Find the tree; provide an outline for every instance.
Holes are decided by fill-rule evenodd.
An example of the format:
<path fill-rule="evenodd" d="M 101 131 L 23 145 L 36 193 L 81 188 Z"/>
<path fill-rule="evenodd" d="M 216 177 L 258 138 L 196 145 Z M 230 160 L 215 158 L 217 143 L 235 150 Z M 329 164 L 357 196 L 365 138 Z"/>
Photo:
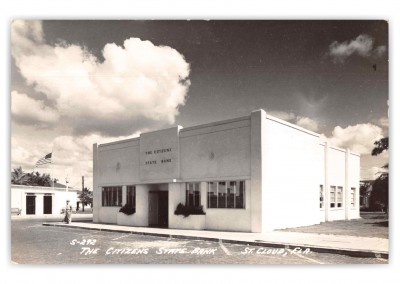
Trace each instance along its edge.
<path fill-rule="evenodd" d="M 374 142 L 375 147 L 374 148 L 372 151 L 371 155 L 376 156 L 380 154 L 384 151 L 387 151 L 389 148 L 389 139 L 390 138 L 386 137 Z"/>
<path fill-rule="evenodd" d="M 371 207 L 378 209 L 384 209 L 387 211 L 389 208 L 389 172 L 381 172 L 379 177 L 374 181 L 371 194 Z M 389 139 L 390 138 L 386 137 L 374 142 L 375 146 L 370 155 L 376 156 L 380 154 L 385 151 L 389 151 Z M 388 169 L 390 164 L 385 164 L 382 168 Z"/>
<path fill-rule="evenodd" d="M 26 183 L 29 178 L 28 174 L 23 172 L 22 168 L 21 166 L 17 168 L 13 170 L 13 171 L 11 174 L 11 183 L 14 184 L 21 185 L 26 184 Z"/>
<path fill-rule="evenodd" d="M 29 179 L 28 181 L 29 185 L 36 186 L 52 187 L 52 181 L 49 174 L 44 174 L 43 172 L 42 176 L 39 172 L 33 172 L 29 174 Z"/>
<path fill-rule="evenodd" d="M 84 206 L 89 204 L 92 205 L 93 199 L 93 192 L 91 191 L 86 187 L 85 187 L 79 196 L 80 199 L 82 203 L 82 208 L 84 213 Z"/>
<path fill-rule="evenodd" d="M 24 173 L 21 166 L 17 168 L 12 171 L 11 176 L 11 183 L 21 185 L 40 186 L 48 187 L 52 186 L 52 181 L 49 174 L 41 174 L 38 172 Z"/>

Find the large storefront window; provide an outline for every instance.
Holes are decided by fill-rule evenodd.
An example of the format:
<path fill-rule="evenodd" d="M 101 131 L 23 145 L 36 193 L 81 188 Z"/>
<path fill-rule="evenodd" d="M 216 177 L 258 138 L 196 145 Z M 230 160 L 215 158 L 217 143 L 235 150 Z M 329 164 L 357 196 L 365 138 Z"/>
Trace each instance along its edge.
<path fill-rule="evenodd" d="M 135 209 L 136 205 L 136 191 L 135 186 L 127 186 L 126 197 L 126 199 L 127 205 Z"/>
<path fill-rule="evenodd" d="M 102 205 L 103 207 L 122 206 L 122 187 L 118 186 L 114 186 L 116 187 L 103 187 L 102 192 Z"/>
<path fill-rule="evenodd" d="M 186 186 L 186 206 L 193 206 L 197 207 L 200 206 L 200 187 L 199 183 L 187 183 Z"/>
<path fill-rule="evenodd" d="M 218 182 L 208 182 L 208 197 L 207 208 L 245 208 L 245 181 L 220 181 Z"/>

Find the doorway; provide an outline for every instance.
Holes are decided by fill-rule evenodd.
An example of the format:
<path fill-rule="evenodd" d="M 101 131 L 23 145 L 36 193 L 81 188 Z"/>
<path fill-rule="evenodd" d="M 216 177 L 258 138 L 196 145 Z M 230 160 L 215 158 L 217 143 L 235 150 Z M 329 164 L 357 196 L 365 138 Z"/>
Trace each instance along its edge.
<path fill-rule="evenodd" d="M 52 214 L 52 196 L 50 195 L 44 195 L 43 200 L 43 213 L 46 214 Z"/>
<path fill-rule="evenodd" d="M 26 198 L 26 214 L 29 215 L 35 215 L 36 213 L 36 196 L 32 195 L 27 195 Z"/>
<path fill-rule="evenodd" d="M 152 227 L 168 228 L 168 191 L 149 191 L 149 226 Z"/>

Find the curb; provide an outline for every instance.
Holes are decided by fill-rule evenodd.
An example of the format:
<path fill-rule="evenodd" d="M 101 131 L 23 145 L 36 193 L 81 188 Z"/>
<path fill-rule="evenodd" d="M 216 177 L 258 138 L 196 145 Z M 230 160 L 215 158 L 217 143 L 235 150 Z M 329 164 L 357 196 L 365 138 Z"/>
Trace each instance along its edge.
<path fill-rule="evenodd" d="M 389 253 L 380 251 L 366 251 L 351 249 L 343 249 L 319 246 L 308 245 L 300 244 L 292 244 L 278 243 L 259 240 L 251 241 L 245 241 L 207 237 L 202 237 L 190 236 L 171 234 L 157 233 L 143 232 L 120 230 L 116 229 L 98 228 L 93 228 L 70 225 L 58 224 L 44 223 L 41 225 L 46 226 L 61 227 L 74 228 L 97 231 L 114 232 L 138 235 L 142 235 L 162 237 L 170 238 L 183 239 L 200 240 L 234 244 L 248 245 L 264 247 L 282 248 L 292 250 L 296 248 L 300 248 L 302 250 L 310 249 L 314 252 L 324 253 L 328 253 L 344 255 L 355 257 L 374 258 L 389 259 Z"/>

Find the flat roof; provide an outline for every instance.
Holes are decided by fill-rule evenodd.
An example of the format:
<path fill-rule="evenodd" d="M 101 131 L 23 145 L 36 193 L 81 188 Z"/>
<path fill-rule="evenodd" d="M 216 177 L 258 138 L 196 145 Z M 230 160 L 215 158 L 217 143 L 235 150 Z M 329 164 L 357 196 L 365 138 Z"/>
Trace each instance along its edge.
<path fill-rule="evenodd" d="M 229 119 L 223 120 L 187 127 L 186 128 L 179 125 L 172 127 L 151 131 L 140 133 L 142 134 L 155 132 L 174 128 L 178 128 L 179 132 L 183 132 L 197 129 L 202 128 L 215 126 L 235 122 L 244 120 L 248 120 L 252 117 L 250 115 Z M 321 137 L 321 134 L 314 132 L 302 127 L 289 122 L 270 115 L 266 112 L 266 119 L 274 121 L 284 125 L 306 133 L 317 137 Z M 99 147 L 129 142 L 134 141 L 140 141 L 140 136 L 136 137 L 104 143 L 98 145 Z M 347 151 L 344 149 L 329 145 L 330 148 L 342 151 Z M 355 156 L 360 156 L 358 153 L 350 152 L 350 154 L 357 155 Z M 319 144 L 321 145 L 325 145 L 326 141 Z M 264 111 L 266 110 L 260 109 Z"/>

